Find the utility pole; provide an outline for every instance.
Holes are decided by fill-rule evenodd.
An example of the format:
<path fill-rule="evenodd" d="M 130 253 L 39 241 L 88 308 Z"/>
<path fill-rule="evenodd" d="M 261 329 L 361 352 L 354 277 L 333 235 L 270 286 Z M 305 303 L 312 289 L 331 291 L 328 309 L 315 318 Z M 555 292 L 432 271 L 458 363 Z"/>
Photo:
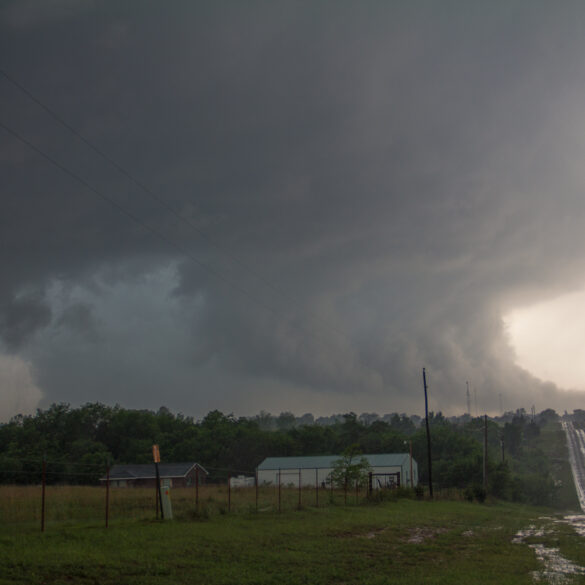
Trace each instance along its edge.
<path fill-rule="evenodd" d="M 433 497 L 432 470 L 431 444 L 430 431 L 428 409 L 427 383 L 426 378 L 426 372 L 423 366 L 423 378 L 425 401 L 425 418 L 426 424 L 427 444 L 428 462 L 429 484 L 429 493 L 431 500 Z"/>

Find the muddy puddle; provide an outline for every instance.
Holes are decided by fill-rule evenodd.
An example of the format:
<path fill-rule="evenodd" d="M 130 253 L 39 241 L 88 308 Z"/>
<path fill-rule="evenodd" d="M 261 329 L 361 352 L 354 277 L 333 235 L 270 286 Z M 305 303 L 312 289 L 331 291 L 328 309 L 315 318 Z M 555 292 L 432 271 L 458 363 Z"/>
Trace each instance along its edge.
<path fill-rule="evenodd" d="M 512 542 L 518 544 L 525 544 L 535 551 L 536 557 L 543 567 L 532 574 L 535 582 L 547 583 L 553 585 L 568 585 L 577 582 L 577 576 L 585 574 L 585 567 L 576 564 L 561 555 L 558 548 L 548 547 L 541 543 L 535 543 L 534 540 L 552 533 L 551 523 L 560 522 L 570 524 L 579 535 L 585 536 L 585 515 L 571 515 L 562 519 L 542 518 L 547 523 L 540 526 L 533 525 L 524 530 L 519 531 Z M 527 544 L 527 540 L 532 541 Z"/>

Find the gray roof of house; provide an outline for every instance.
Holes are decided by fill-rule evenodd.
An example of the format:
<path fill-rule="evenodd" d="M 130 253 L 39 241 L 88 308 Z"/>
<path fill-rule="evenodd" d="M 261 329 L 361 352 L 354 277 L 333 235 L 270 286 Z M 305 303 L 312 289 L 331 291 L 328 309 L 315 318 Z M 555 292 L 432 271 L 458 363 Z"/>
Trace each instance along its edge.
<path fill-rule="evenodd" d="M 342 455 L 327 455 L 323 456 L 285 457 L 268 457 L 258 466 L 258 470 L 299 469 L 332 468 L 337 460 L 342 459 Z M 404 465 L 408 463 L 410 458 L 409 453 L 399 453 L 395 454 L 369 454 L 359 455 L 358 458 L 363 456 L 367 459 L 371 467 L 395 467 Z"/>
<path fill-rule="evenodd" d="M 154 462 L 147 464 L 119 464 L 113 465 L 110 469 L 110 480 L 152 479 L 156 478 L 156 471 Z M 185 477 L 193 468 L 197 467 L 207 474 L 207 471 L 198 463 L 188 462 L 190 463 L 159 463 L 159 474 L 161 478 L 174 478 Z M 105 481 L 107 476 L 102 476 L 101 480 Z"/>

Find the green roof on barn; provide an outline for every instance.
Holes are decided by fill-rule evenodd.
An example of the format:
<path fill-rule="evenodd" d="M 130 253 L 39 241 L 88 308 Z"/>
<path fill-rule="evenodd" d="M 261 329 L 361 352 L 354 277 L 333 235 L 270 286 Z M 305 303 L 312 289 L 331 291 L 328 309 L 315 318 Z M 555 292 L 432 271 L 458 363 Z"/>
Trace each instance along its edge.
<path fill-rule="evenodd" d="M 258 467 L 258 471 L 285 469 L 317 469 L 315 468 L 328 469 L 334 467 L 336 461 L 340 460 L 344 456 L 340 455 L 327 455 L 323 456 L 282 457 L 267 457 Z M 367 459 L 371 467 L 399 467 L 409 463 L 409 453 L 399 453 L 397 454 L 371 454 L 357 455 L 356 459 L 363 457 Z"/>

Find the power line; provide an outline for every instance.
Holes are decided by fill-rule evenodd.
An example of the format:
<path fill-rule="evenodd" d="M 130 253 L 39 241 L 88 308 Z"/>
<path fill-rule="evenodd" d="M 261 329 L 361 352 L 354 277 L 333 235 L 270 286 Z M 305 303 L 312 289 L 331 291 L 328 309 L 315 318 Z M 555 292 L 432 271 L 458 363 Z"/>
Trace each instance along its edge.
<path fill-rule="evenodd" d="M 71 178 L 79 183 L 89 191 L 104 201 L 108 203 L 125 216 L 164 242 L 168 245 L 230 286 L 264 309 L 276 315 L 280 314 L 278 310 L 258 298 L 244 287 L 226 277 L 218 270 L 200 260 L 179 244 L 169 238 L 159 230 L 145 222 L 124 207 L 92 185 L 82 177 L 61 163 L 0 120 L 0 127 L 16 139 L 28 147 Z M 303 326 L 304 331 L 319 340 L 319 335 Z M 301 330 L 299 326 L 289 322 L 289 326 Z"/>
<path fill-rule="evenodd" d="M 10 83 L 46 112 L 52 118 L 75 136 L 94 152 L 140 189 L 146 193 L 160 205 L 178 219 L 188 226 L 215 248 L 244 269 L 278 295 L 283 296 L 298 306 L 300 306 L 296 299 L 279 288 L 226 247 L 219 244 L 210 236 L 182 214 L 175 210 L 173 206 L 151 189 L 142 181 L 138 179 L 130 172 L 82 134 L 54 110 L 48 106 L 25 87 L 17 81 L 0 67 L 0 74 Z M 315 314 L 314 316 L 331 330 L 347 339 L 346 334 L 328 322 Z"/>

